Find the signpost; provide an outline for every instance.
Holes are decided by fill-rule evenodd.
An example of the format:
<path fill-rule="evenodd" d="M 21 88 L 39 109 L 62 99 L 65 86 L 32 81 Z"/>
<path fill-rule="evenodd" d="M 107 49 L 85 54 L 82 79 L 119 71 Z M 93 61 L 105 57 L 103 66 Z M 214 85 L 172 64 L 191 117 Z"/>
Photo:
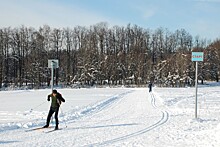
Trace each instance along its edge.
<path fill-rule="evenodd" d="M 53 92 L 53 87 L 54 83 L 53 85 L 54 77 L 54 69 L 59 67 L 58 62 L 58 60 L 56 59 L 51 59 L 49 60 L 48 61 L 48 68 L 51 68 L 51 89 Z"/>
<path fill-rule="evenodd" d="M 192 61 L 195 61 L 196 62 L 196 66 L 195 81 L 195 90 L 196 88 L 195 93 L 195 118 L 197 118 L 197 98 L 198 84 L 198 61 L 203 61 L 203 55 L 204 57 L 203 52 L 192 52 Z"/>

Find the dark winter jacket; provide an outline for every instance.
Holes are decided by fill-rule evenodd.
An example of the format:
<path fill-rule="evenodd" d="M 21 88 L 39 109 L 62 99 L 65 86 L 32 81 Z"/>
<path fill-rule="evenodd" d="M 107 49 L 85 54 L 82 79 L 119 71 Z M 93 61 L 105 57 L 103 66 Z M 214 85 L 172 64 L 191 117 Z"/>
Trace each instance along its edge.
<path fill-rule="evenodd" d="M 65 100 L 60 93 L 56 93 L 55 96 L 52 94 L 48 95 L 48 101 L 50 101 L 50 97 L 52 99 L 51 103 L 51 107 L 56 108 L 60 106 L 61 104 L 61 102 L 65 102 Z"/>

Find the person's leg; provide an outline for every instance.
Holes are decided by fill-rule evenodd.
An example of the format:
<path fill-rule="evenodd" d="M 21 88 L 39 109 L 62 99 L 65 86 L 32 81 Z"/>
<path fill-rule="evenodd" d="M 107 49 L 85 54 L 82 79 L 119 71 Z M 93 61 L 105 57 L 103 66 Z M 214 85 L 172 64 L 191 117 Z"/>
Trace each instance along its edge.
<path fill-rule="evenodd" d="M 58 119 L 59 107 L 58 107 L 55 112 L 55 115 L 56 125 L 55 129 L 58 129 L 59 120 Z"/>
<path fill-rule="evenodd" d="M 52 109 L 50 109 L 47 117 L 47 121 L 45 127 L 44 125 L 45 129 L 47 127 L 49 127 L 50 120 L 54 112 Z"/>

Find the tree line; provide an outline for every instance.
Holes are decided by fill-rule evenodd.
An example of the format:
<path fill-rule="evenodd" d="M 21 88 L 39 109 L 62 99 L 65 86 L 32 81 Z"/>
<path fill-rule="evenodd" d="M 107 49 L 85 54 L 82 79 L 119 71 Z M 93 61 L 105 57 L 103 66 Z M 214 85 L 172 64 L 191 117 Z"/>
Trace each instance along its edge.
<path fill-rule="evenodd" d="M 161 28 L 154 30 L 142 28 L 136 25 L 118 26 L 109 27 L 107 23 L 99 23 L 88 27 L 80 26 L 76 26 L 72 28 L 52 28 L 46 24 L 37 30 L 35 28 L 22 26 L 17 28 L 13 28 L 9 27 L 0 29 L 0 88 L 12 86 L 16 87 L 29 86 L 33 88 L 39 88 L 43 86 L 50 86 L 51 75 L 50 74 L 51 70 L 48 66 L 48 59 L 58 59 L 59 63 L 59 68 L 54 70 L 55 74 L 54 79 L 56 85 L 72 86 L 78 82 L 81 86 L 90 85 L 136 85 L 141 86 L 149 82 L 153 82 L 161 86 L 190 86 L 194 84 L 195 74 L 195 66 L 191 59 L 191 51 L 198 51 L 204 52 L 205 58 L 204 62 L 199 62 L 199 80 L 210 80 L 219 81 L 220 62 L 220 40 L 211 41 L 202 39 L 198 36 L 194 37 L 184 29 L 180 29 L 172 32 L 167 29 Z"/>

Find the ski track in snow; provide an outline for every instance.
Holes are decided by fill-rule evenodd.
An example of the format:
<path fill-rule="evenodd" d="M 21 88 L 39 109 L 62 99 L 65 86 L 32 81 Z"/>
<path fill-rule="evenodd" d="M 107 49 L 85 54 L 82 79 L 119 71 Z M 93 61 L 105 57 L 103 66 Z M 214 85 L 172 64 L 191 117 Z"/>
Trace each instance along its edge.
<path fill-rule="evenodd" d="M 159 127 L 167 122 L 169 118 L 169 113 L 166 111 L 161 110 L 158 108 L 157 109 L 156 102 L 155 97 L 153 93 L 150 93 L 151 103 L 151 104 L 154 108 L 159 110 L 162 114 L 161 119 L 157 122 L 141 130 L 139 130 L 136 132 L 134 132 L 130 134 L 124 135 L 126 136 L 121 136 L 121 137 L 110 140 L 105 141 L 100 143 L 90 144 L 85 146 L 85 147 L 90 146 L 97 146 L 110 145 L 116 142 L 120 142 L 124 140 L 126 140 L 130 138 L 135 137 L 148 132 L 158 127 Z"/>

